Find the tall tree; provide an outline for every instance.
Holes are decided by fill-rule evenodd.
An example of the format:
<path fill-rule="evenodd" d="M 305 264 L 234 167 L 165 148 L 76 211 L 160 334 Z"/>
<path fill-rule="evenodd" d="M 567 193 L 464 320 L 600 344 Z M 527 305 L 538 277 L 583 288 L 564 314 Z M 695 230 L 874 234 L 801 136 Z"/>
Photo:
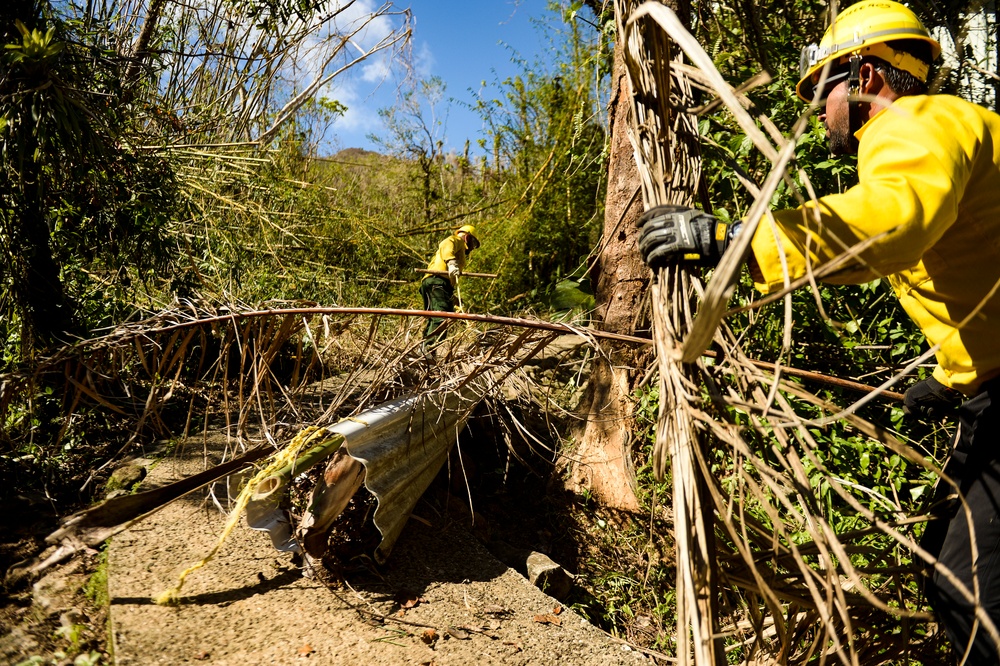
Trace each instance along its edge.
<path fill-rule="evenodd" d="M 613 96 L 610 111 L 610 157 L 602 242 L 591 269 L 596 301 L 595 323 L 603 330 L 632 335 L 641 324 L 637 314 L 644 311 L 643 300 L 649 281 L 649 273 L 636 252 L 636 222 L 642 210 L 638 176 L 628 135 L 628 84 L 626 79 L 622 49 L 616 44 L 612 75 Z M 571 481 L 577 488 L 587 488 L 606 505 L 628 510 L 637 509 L 630 449 L 632 410 L 631 392 L 636 382 L 638 369 L 644 366 L 634 349 L 623 347 L 613 350 L 609 358 L 599 358 L 590 380 L 588 394 L 584 402 L 587 418 L 578 439 L 581 443 L 573 465 Z"/>
<path fill-rule="evenodd" d="M 623 45 L 616 42 L 613 56 L 612 79 L 613 96 L 610 103 L 610 144 L 609 173 L 602 242 L 592 268 L 599 325 L 608 331 L 630 335 L 649 328 L 648 290 L 650 274 L 636 251 L 637 221 L 643 210 L 639 179 L 629 134 L 631 92 L 626 76 Z M 584 404 L 588 416 L 578 436 L 580 443 L 570 481 L 576 488 L 585 487 L 607 505 L 627 510 L 637 509 L 632 453 L 633 393 L 647 364 L 650 351 L 619 347 L 597 362 Z M 587 3 L 604 24 L 613 19 L 613 3 L 590 0 Z M 686 23 L 689 19 L 689 6 L 685 3 L 664 3 L 672 6 Z"/>
<path fill-rule="evenodd" d="M 76 87 L 80 81 L 63 42 L 57 38 L 55 25 L 47 29 L 29 28 L 17 17 L 12 17 L 19 34 L 7 45 L 3 55 L 4 67 L 0 79 L 0 143 L 6 174 L 5 185 L 0 195 L 0 240 L 6 260 L 4 269 L 23 325 L 21 340 L 27 349 L 47 345 L 75 328 L 73 308 L 63 289 L 59 268 L 53 256 L 45 203 L 53 186 L 53 173 L 60 169 L 55 159 L 75 159 L 77 149 L 102 151 L 93 129 L 86 101 Z M 26 16 L 32 24 L 42 12 L 36 5 Z"/>

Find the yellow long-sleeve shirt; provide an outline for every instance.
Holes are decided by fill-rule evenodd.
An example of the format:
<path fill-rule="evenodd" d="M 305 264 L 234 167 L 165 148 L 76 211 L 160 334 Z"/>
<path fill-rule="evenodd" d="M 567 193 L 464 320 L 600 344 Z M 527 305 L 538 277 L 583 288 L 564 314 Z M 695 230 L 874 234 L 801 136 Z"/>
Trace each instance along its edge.
<path fill-rule="evenodd" d="M 426 270 L 443 272 L 447 272 L 448 268 L 448 262 L 452 260 L 457 261 L 459 269 L 464 271 L 466 264 L 466 245 L 464 240 L 455 234 L 453 234 L 441 242 L 435 254 L 428 265 Z"/>
<path fill-rule="evenodd" d="M 830 195 L 796 209 L 776 212 L 777 234 L 765 218 L 760 224 L 751 244 L 764 281 L 756 285 L 764 292 L 780 289 L 785 282 L 781 259 L 783 253 L 791 280 L 841 255 L 845 249 L 868 239 L 874 239 L 857 260 L 824 280 L 832 283 L 855 284 L 886 276 L 904 308 L 933 345 L 940 344 L 934 376 L 944 384 L 970 394 L 985 380 L 1000 374 L 1000 294 L 990 294 L 1000 283 L 1000 116 L 954 96 L 904 96 L 869 121 L 859 132 L 858 170 L 859 184 L 840 194 Z"/>

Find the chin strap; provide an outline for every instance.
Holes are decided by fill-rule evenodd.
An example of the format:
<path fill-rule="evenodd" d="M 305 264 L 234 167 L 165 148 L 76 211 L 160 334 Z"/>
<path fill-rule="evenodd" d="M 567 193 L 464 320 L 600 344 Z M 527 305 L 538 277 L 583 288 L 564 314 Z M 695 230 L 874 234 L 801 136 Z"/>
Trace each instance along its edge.
<path fill-rule="evenodd" d="M 848 90 L 849 118 L 849 126 L 852 137 L 862 126 L 860 110 L 861 104 L 860 93 L 861 95 L 860 68 L 863 60 L 860 55 L 856 53 L 851 55 L 849 59 Z"/>

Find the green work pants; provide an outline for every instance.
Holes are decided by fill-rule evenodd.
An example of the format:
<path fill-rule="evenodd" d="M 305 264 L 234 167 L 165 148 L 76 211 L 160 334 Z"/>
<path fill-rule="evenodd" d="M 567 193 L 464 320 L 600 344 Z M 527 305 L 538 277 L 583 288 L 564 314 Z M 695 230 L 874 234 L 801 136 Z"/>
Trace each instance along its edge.
<path fill-rule="evenodd" d="M 431 275 L 421 281 L 419 290 L 422 297 L 425 310 L 455 312 L 454 289 L 449 279 L 435 275 Z M 424 337 L 425 343 L 433 344 L 442 341 L 445 336 L 444 318 L 432 317 L 427 319 Z"/>

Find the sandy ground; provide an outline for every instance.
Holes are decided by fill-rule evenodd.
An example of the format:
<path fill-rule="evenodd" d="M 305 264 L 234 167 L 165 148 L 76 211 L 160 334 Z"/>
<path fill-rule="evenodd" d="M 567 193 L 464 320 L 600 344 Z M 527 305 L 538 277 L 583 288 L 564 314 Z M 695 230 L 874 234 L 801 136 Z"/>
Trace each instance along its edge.
<path fill-rule="evenodd" d="M 406 664 L 646 664 L 652 661 L 596 628 L 495 559 L 464 527 L 426 511 L 428 525 L 411 518 L 384 568 L 346 577 L 346 583 L 330 584 L 303 577 L 288 554 L 276 552 L 266 534 L 239 526 L 213 562 L 189 576 L 178 606 L 157 606 L 150 599 L 175 584 L 178 573 L 210 551 L 226 517 L 199 492 L 177 502 L 113 539 L 109 551 L 110 620 L 116 661 L 123 666 L 189 663 L 228 665 L 265 664 L 364 664 L 371 666 Z M 143 486 L 148 488 L 200 470 L 201 458 L 195 460 L 168 459 L 155 466 Z"/>

